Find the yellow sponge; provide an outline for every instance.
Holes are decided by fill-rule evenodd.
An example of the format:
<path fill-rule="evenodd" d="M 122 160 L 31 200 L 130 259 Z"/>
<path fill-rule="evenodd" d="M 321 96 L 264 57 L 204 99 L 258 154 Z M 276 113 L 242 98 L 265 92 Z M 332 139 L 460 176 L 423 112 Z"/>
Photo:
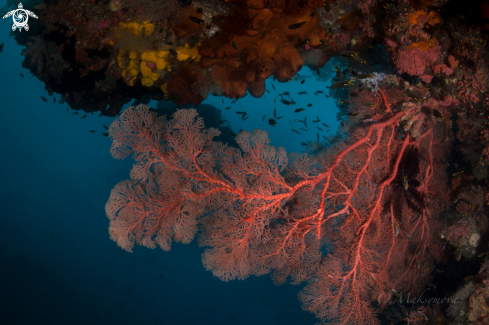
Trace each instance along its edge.
<path fill-rule="evenodd" d="M 162 70 L 166 68 L 167 64 L 167 63 L 166 59 L 169 53 L 168 51 L 146 51 L 141 54 L 141 60 L 143 60 L 154 63 L 156 67 L 157 70 Z"/>
<path fill-rule="evenodd" d="M 132 32 L 133 34 L 138 35 L 142 35 L 144 32 L 144 36 L 148 37 L 149 36 L 154 32 L 154 24 L 153 24 L 148 21 L 144 21 L 140 24 L 136 22 L 127 22 L 129 23 L 120 22 L 119 25 L 121 27 Z"/>
<path fill-rule="evenodd" d="M 200 43 L 196 44 L 196 46 L 192 48 L 189 47 L 191 46 L 187 43 L 182 47 L 177 47 L 176 51 L 178 54 L 177 59 L 180 61 L 184 61 L 188 59 L 195 59 L 195 61 L 199 62 L 201 57 L 199 54 L 198 50 L 198 46 L 200 46 Z"/>

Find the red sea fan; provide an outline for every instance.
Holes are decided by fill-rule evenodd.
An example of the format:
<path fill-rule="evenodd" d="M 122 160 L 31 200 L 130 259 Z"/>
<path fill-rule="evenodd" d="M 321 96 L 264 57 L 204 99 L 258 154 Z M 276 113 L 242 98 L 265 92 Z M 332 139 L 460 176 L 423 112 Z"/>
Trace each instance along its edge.
<path fill-rule="evenodd" d="M 136 162 L 131 172 L 131 180 L 119 183 L 114 189 L 106 206 L 111 236 L 122 248 L 130 251 L 135 243 L 152 248 L 157 245 L 168 251 L 172 240 L 190 242 L 200 226 L 199 244 L 206 247 L 202 259 L 205 267 L 222 280 L 244 279 L 250 275 L 260 275 L 272 272 L 275 281 L 280 284 L 290 277 L 293 283 L 310 280 L 300 297 L 304 307 L 326 322 L 337 324 L 377 324 L 376 314 L 389 302 L 389 295 L 395 292 L 416 293 L 428 280 L 441 245 L 436 245 L 438 230 L 437 216 L 444 209 L 447 190 L 443 160 L 447 152 L 443 143 L 445 128 L 443 123 L 437 123 L 430 108 L 415 104 L 391 107 L 387 101 L 393 90 L 381 91 L 383 106 L 356 107 L 371 114 L 369 118 L 357 123 L 352 120 L 343 126 L 351 133 L 350 138 L 326 150 L 317 150 L 316 154 L 287 155 L 284 149 L 271 147 L 266 131 L 240 132 L 236 138 L 239 148 L 233 148 L 211 140 L 220 133 L 214 129 L 205 129 L 195 110 L 178 110 L 171 121 L 157 115 L 144 105 L 127 109 L 111 126 L 109 132 L 114 141 L 111 151 L 116 158 L 124 158 L 132 152 Z M 416 138 L 409 133 L 409 125 L 417 125 Z M 323 258 L 321 251 L 326 242 L 329 246 L 327 256 Z M 396 191 L 405 197 L 395 205 Z M 404 176 L 414 191 L 409 192 L 404 180 Z"/>

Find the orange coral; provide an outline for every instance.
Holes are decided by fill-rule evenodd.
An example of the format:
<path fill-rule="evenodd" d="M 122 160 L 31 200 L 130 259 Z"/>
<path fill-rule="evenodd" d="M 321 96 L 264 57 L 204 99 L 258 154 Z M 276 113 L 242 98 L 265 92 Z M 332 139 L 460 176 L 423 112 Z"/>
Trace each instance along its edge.
<path fill-rule="evenodd" d="M 439 23 L 441 19 L 440 14 L 438 11 L 430 11 L 426 17 L 425 22 L 425 24 L 429 24 L 430 26 L 434 26 L 438 23 Z"/>
<path fill-rule="evenodd" d="M 413 43 L 408 46 L 407 47 L 408 50 L 413 48 L 418 47 L 423 51 L 425 51 L 431 48 L 431 45 L 429 41 L 423 41 L 419 42 Z"/>
<path fill-rule="evenodd" d="M 417 42 L 413 42 L 405 47 L 408 49 L 419 48 L 423 51 L 426 51 L 435 46 L 437 46 L 438 43 L 435 37 L 428 39 L 428 34 L 421 32 L 421 28 L 428 28 L 429 26 L 433 27 L 435 25 L 440 22 L 440 14 L 435 11 L 428 12 L 424 10 L 419 10 L 408 13 L 407 19 L 410 24 L 409 28 L 405 35 L 415 36 L 419 41 Z"/>
<path fill-rule="evenodd" d="M 408 13 L 407 18 L 410 24 L 415 25 L 423 23 L 424 24 L 428 24 L 431 26 L 433 26 L 440 22 L 440 16 L 439 12 L 435 11 L 431 11 L 428 13 L 424 10 L 419 10 L 421 11 L 416 11 Z"/>
<path fill-rule="evenodd" d="M 293 78 L 304 64 L 299 52 L 306 49 L 323 48 L 330 35 L 319 24 L 319 15 L 314 11 L 320 6 L 325 5 L 323 1 L 310 0 L 306 3 L 287 2 L 283 0 L 272 1 L 260 0 L 228 0 L 236 6 L 233 14 L 216 22 L 221 29 L 219 33 L 212 38 L 204 41 L 199 51 L 202 58 L 200 64 L 203 69 L 211 69 L 215 84 L 222 90 L 222 94 L 230 98 L 243 97 L 248 90 L 252 96 L 259 97 L 265 92 L 265 80 L 272 75 L 279 81 L 285 82 Z M 192 89 L 188 87 L 171 87 L 171 80 L 168 90 L 173 96 L 175 101 L 183 104 L 190 101 Z M 183 69 L 177 69 L 172 80 L 185 80 L 190 77 L 179 77 L 178 75 L 188 73 Z"/>
<path fill-rule="evenodd" d="M 424 11 L 415 11 L 413 12 L 409 12 L 407 16 L 407 19 L 411 25 L 417 25 L 419 22 L 420 18 L 424 16 L 427 13 Z"/>

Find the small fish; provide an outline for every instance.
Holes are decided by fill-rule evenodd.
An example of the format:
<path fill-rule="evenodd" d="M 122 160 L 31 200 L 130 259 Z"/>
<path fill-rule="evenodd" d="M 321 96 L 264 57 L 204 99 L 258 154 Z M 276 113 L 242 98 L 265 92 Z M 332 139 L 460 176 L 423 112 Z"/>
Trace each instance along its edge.
<path fill-rule="evenodd" d="M 212 16 L 212 20 L 218 23 L 220 23 L 224 22 L 224 19 L 221 18 L 216 16 Z"/>
<path fill-rule="evenodd" d="M 274 126 L 278 124 L 275 120 L 276 119 L 270 118 L 268 122 L 270 124 L 268 125 Z"/>
<path fill-rule="evenodd" d="M 302 91 L 297 94 L 300 95 L 309 94 L 307 92 L 303 91 Z"/>
<path fill-rule="evenodd" d="M 372 76 L 374 75 L 370 74 L 357 73 L 356 78 L 359 79 L 366 79 L 374 77 Z"/>
<path fill-rule="evenodd" d="M 271 85 L 274 90 L 276 90 L 276 89 L 273 84 L 272 82 Z"/>
<path fill-rule="evenodd" d="M 455 254 L 455 259 L 458 263 L 461 259 L 462 255 L 462 251 L 459 249 L 455 252 L 454 256 Z"/>
<path fill-rule="evenodd" d="M 232 40 L 231 39 L 230 44 L 233 48 L 233 49 L 238 50 L 238 47 L 236 43 Z"/>
<path fill-rule="evenodd" d="M 312 107 L 313 106 L 310 102 L 309 104 L 308 102 L 307 107 Z"/>
<path fill-rule="evenodd" d="M 304 124 L 307 129 L 309 129 L 307 125 L 307 115 L 304 119 Z"/>
<path fill-rule="evenodd" d="M 307 132 L 308 132 L 306 129 L 302 128 L 299 129 Z"/>
<path fill-rule="evenodd" d="M 228 110 L 232 107 L 227 107 L 224 109 Z"/>
<path fill-rule="evenodd" d="M 262 121 L 264 121 L 266 116 L 268 115 L 264 115 L 262 118 Z"/>
<path fill-rule="evenodd" d="M 63 104 L 65 101 L 62 97 L 58 102 L 59 104 Z"/>
<path fill-rule="evenodd" d="M 303 123 L 305 122 L 303 120 L 295 119 L 294 118 L 294 122 Z"/>
<path fill-rule="evenodd" d="M 429 32 L 430 36 L 430 41 L 439 27 L 440 25 L 440 23 L 438 23 L 434 25 L 431 29 L 430 34 Z"/>
<path fill-rule="evenodd" d="M 306 80 L 304 78 L 301 82 L 301 84 L 304 84 Z"/>
<path fill-rule="evenodd" d="M 321 121 L 320 120 L 318 116 L 317 115 L 317 119 L 312 121 L 313 123 L 317 123 Z"/>
<path fill-rule="evenodd" d="M 319 128 L 321 127 L 316 126 L 318 130 L 323 131 L 323 129 Z"/>
<path fill-rule="evenodd" d="M 336 78 L 339 80 L 343 79 L 343 75 L 340 68 L 336 66 L 336 70 L 335 68 L 336 74 Z"/>
<path fill-rule="evenodd" d="M 244 114 L 242 117 L 242 119 L 243 121 L 249 118 L 251 116 L 246 116 L 246 118 Z"/>
<path fill-rule="evenodd" d="M 332 84 L 331 87 L 333 89 L 339 89 L 345 87 L 350 86 L 354 84 L 354 82 L 353 80 L 349 80 L 347 81 L 338 81 Z"/>
<path fill-rule="evenodd" d="M 85 114 L 85 115 L 80 118 L 83 119 L 87 117 L 87 114 Z"/>
<path fill-rule="evenodd" d="M 270 93 L 270 91 L 268 90 L 265 91 L 268 93 Z"/>
<path fill-rule="evenodd" d="M 169 52 L 173 57 L 177 58 L 178 56 L 177 50 L 176 52 L 175 50 L 170 48 L 169 51 Z"/>
<path fill-rule="evenodd" d="M 351 50 L 341 50 L 339 54 L 346 57 L 355 57 L 359 55 L 359 53 Z"/>
<path fill-rule="evenodd" d="M 41 96 L 40 96 L 43 101 L 46 102 L 47 102 L 47 99 L 45 97 Z"/>
<path fill-rule="evenodd" d="M 281 95 L 285 95 L 291 97 L 289 96 L 290 94 L 291 93 L 287 91 L 285 92 Z"/>
<path fill-rule="evenodd" d="M 325 94 L 326 99 L 327 98 L 330 98 L 330 96 Z"/>
<path fill-rule="evenodd" d="M 97 131 L 93 130 L 88 131 L 91 133 L 95 133 Z"/>
<path fill-rule="evenodd" d="M 204 24 L 204 21 L 201 19 L 194 16 L 189 16 L 190 20 L 195 23 L 198 24 Z"/>
<path fill-rule="evenodd" d="M 295 110 L 295 113 L 301 112 L 306 110 L 303 108 L 299 108 Z"/>
<path fill-rule="evenodd" d="M 307 146 L 307 143 L 305 142 L 301 142 L 302 147 L 303 146 Z"/>
<path fill-rule="evenodd" d="M 67 106 L 66 113 L 68 113 L 69 108 Z"/>
<path fill-rule="evenodd" d="M 321 124 L 328 128 L 331 126 L 326 125 L 328 124 L 323 123 Z"/>
<path fill-rule="evenodd" d="M 303 26 L 306 22 L 305 20 L 304 22 L 302 22 L 294 24 L 288 26 L 289 29 L 294 30 L 299 28 Z"/>
<path fill-rule="evenodd" d="M 286 105 L 291 105 L 294 104 L 290 101 L 283 99 L 281 99 L 281 102 Z"/>
<path fill-rule="evenodd" d="M 108 128 L 104 123 L 103 126 L 107 131 L 108 129 Z"/>
<path fill-rule="evenodd" d="M 276 118 L 276 108 L 274 106 L 274 118 Z"/>
<path fill-rule="evenodd" d="M 367 64 L 367 61 L 365 59 L 358 57 L 352 57 L 353 60 L 359 63 L 363 64 Z"/>
<path fill-rule="evenodd" d="M 351 102 L 348 100 L 339 100 L 339 103 L 345 105 L 351 105 Z"/>
<path fill-rule="evenodd" d="M 326 12 L 329 13 L 331 10 L 329 2 L 325 1 L 324 3 L 324 7 Z"/>
<path fill-rule="evenodd" d="M 456 31 L 453 31 L 452 34 L 451 34 L 454 39 L 459 41 L 464 42 L 464 38 L 463 38 L 462 34 Z"/>
<path fill-rule="evenodd" d="M 285 116 L 280 116 L 275 118 L 278 119 L 276 120 L 283 118 Z"/>
<path fill-rule="evenodd" d="M 420 100 L 419 96 L 417 94 L 410 90 L 407 90 L 407 95 L 413 99 L 416 100 Z"/>
<path fill-rule="evenodd" d="M 300 135 L 303 135 L 301 133 L 294 129 L 291 129 L 292 131 Z"/>
<path fill-rule="evenodd" d="M 246 115 L 246 112 L 244 111 L 236 111 L 236 114 L 239 114 Z"/>
<path fill-rule="evenodd" d="M 325 93 L 324 92 L 320 90 L 318 90 L 314 93 L 321 94 Z"/>
<path fill-rule="evenodd" d="M 21 73 L 18 74 L 23 78 L 24 78 L 24 75 Z"/>
<path fill-rule="evenodd" d="M 396 238 L 399 234 L 400 228 L 400 227 L 398 223 L 397 223 L 394 229 L 394 234 Z"/>
<path fill-rule="evenodd" d="M 107 133 L 102 133 L 102 135 L 108 137 L 110 135 Z"/>
<path fill-rule="evenodd" d="M 319 132 L 317 132 L 317 142 L 319 142 L 320 141 Z"/>
<path fill-rule="evenodd" d="M 464 173 L 463 169 L 462 171 L 457 172 L 452 174 L 452 177 L 454 177 L 460 174 Z"/>
<path fill-rule="evenodd" d="M 444 119 L 444 115 L 438 110 L 437 109 L 433 109 L 432 112 L 433 112 L 433 116 L 439 120 L 442 121 Z"/>

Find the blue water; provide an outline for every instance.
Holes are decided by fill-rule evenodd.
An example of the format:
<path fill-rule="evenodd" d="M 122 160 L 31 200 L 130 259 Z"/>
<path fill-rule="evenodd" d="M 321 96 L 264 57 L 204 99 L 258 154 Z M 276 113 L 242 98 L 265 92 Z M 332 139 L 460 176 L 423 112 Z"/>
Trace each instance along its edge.
<path fill-rule="evenodd" d="M 89 115 L 82 120 L 83 112 L 73 116 L 66 104 L 53 103 L 42 83 L 21 67 L 21 48 L 9 37 L 10 23 L 1 23 L 0 28 L 0 42 L 6 42 L 0 57 L 0 88 L 2 96 L 0 117 L 0 324 L 263 324 L 313 324 L 315 320 L 312 314 L 301 310 L 297 295 L 302 286 L 274 286 L 268 276 L 250 278 L 244 281 L 221 282 L 204 269 L 199 258 L 203 250 L 194 242 L 188 245 L 174 244 L 170 252 L 137 247 L 132 254 L 121 250 L 109 237 L 104 206 L 114 185 L 128 177 L 132 162 L 115 160 L 109 155 L 110 139 L 101 135 L 105 130 L 101 124 L 109 125 L 114 118 Z M 277 90 L 272 91 L 269 79 L 266 86 L 272 92 L 259 99 L 248 97 L 241 99 L 228 111 L 224 110 L 232 100 L 212 97 L 205 101 L 223 110 L 223 115 L 237 134 L 240 129 L 264 128 L 270 131 L 271 145 L 284 146 L 289 151 L 302 151 L 301 142 L 317 139 L 312 121 L 317 116 L 334 128 L 336 124 L 334 104 L 323 96 L 298 96 L 293 94 L 303 90 L 311 93 L 319 89 L 326 92 L 326 82 L 317 80 L 314 72 L 303 68 L 300 76 L 312 76 L 302 85 L 298 82 L 283 83 L 273 82 Z M 308 117 L 310 132 L 300 136 L 290 131 L 289 119 Z M 289 91 L 297 104 L 292 107 L 273 103 L 276 93 Z M 262 121 L 262 116 L 272 117 L 274 105 L 278 116 L 286 115 L 275 128 Z M 236 110 L 246 110 L 251 117 L 243 122 Z M 304 113 L 292 113 L 298 107 L 308 108 Z M 310 109 L 305 106 L 309 102 L 314 105 Z M 41 101 L 40 96 L 46 97 L 48 102 Z"/>

